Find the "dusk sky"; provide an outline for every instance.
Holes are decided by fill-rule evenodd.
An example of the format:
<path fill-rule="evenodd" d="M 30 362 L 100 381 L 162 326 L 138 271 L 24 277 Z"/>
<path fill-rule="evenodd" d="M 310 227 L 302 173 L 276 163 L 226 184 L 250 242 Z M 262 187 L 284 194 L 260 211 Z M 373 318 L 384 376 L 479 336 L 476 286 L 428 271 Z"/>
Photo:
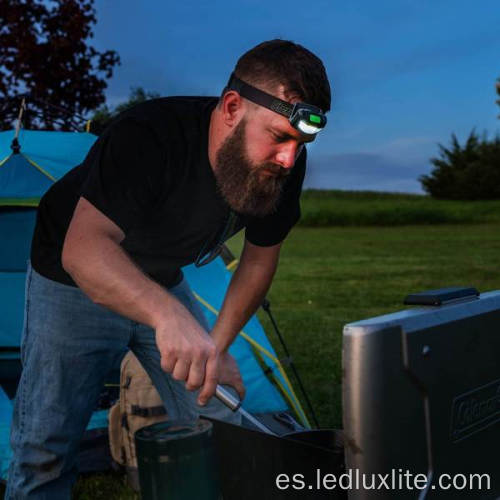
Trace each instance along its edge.
<path fill-rule="evenodd" d="M 500 1 L 429 0 L 351 1 L 276 1 L 234 0 L 173 2 L 158 0 L 131 1 L 96 0 L 97 22 L 93 44 L 100 50 L 115 49 L 123 61 L 110 81 L 106 95 L 110 105 L 126 100 L 133 85 L 165 95 L 219 95 L 239 55 L 262 41 L 275 38 L 290 39 L 307 47 L 323 60 L 334 92 L 328 126 L 309 149 L 309 164 L 305 187 L 413 192 L 422 192 L 417 177 L 430 171 L 429 158 L 438 154 L 438 143 L 448 145 L 453 131 L 462 143 L 474 127 L 477 132 L 500 133 L 500 107 L 496 105 L 495 81 L 500 75 Z"/>

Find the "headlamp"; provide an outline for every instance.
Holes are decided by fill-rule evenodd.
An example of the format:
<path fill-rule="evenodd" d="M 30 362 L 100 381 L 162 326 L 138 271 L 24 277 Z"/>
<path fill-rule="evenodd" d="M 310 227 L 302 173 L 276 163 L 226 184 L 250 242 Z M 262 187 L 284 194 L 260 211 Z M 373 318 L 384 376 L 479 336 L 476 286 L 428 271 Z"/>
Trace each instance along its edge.
<path fill-rule="evenodd" d="M 242 81 L 232 73 L 226 88 L 228 90 L 235 90 L 243 97 L 253 102 L 288 118 L 291 125 L 302 133 L 308 135 L 314 135 L 324 128 L 327 122 L 326 116 L 321 109 L 315 106 L 300 102 L 293 104 L 273 96 Z"/>

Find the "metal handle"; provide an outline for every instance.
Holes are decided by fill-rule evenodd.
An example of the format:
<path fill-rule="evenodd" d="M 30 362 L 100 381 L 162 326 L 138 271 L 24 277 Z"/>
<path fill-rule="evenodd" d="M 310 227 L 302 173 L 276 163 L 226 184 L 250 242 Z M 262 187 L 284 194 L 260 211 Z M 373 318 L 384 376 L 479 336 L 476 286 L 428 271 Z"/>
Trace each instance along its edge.
<path fill-rule="evenodd" d="M 239 409 L 242 403 L 239 399 L 236 398 L 229 392 L 220 385 L 217 385 L 215 395 L 218 399 L 230 409 L 235 412 Z"/>

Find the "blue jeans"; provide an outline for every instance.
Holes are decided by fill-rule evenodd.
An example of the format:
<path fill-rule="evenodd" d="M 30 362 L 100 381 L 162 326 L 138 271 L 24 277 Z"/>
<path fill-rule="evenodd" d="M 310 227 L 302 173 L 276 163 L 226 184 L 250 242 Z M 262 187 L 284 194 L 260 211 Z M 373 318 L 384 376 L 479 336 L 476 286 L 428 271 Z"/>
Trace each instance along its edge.
<path fill-rule="evenodd" d="M 152 329 L 95 304 L 79 289 L 44 278 L 29 266 L 27 274 L 24 327 L 21 346 L 22 373 L 16 396 L 11 431 L 12 460 L 10 465 L 5 499 L 70 499 L 72 487 L 77 477 L 75 460 L 79 442 L 95 407 L 105 378 L 111 367 L 117 363 L 127 348 L 132 350 L 148 373 L 162 398 L 170 418 L 194 418 L 204 415 L 241 425 L 240 417 L 229 410 L 213 397 L 203 409 L 196 404 L 197 393 L 185 390 L 184 383 L 176 381 L 161 369 L 159 352 L 155 342 L 155 333 Z M 178 298 L 208 331 L 208 326 L 202 312 L 187 283 L 183 281 L 168 291 Z"/>

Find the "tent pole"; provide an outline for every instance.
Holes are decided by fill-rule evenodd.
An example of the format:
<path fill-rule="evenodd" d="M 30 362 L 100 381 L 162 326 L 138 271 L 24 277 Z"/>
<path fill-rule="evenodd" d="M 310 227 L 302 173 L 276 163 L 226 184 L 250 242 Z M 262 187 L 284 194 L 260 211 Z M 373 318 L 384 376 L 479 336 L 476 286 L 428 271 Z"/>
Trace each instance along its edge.
<path fill-rule="evenodd" d="M 20 108 L 16 125 L 15 140 L 17 141 L 21 126 L 22 121 L 22 117 L 25 110 L 25 98 L 23 97 Z"/>
<path fill-rule="evenodd" d="M 272 323 L 276 333 L 285 352 L 288 362 L 288 363 L 291 368 L 298 383 L 312 417 L 316 428 L 319 428 L 319 424 L 311 402 L 304 387 L 301 379 L 293 361 L 291 357 L 286 344 L 279 330 L 276 322 L 272 314 L 270 306 L 271 306 L 270 302 L 266 297 L 262 304 L 262 308 L 266 311 Z"/>
<path fill-rule="evenodd" d="M 19 111 L 17 122 L 16 124 L 15 135 L 13 139 L 11 144 L 11 148 L 14 154 L 19 154 L 20 152 L 20 145 L 18 139 L 19 134 L 21 127 L 22 122 L 22 118 L 25 108 L 25 98 L 23 97 Z"/>

